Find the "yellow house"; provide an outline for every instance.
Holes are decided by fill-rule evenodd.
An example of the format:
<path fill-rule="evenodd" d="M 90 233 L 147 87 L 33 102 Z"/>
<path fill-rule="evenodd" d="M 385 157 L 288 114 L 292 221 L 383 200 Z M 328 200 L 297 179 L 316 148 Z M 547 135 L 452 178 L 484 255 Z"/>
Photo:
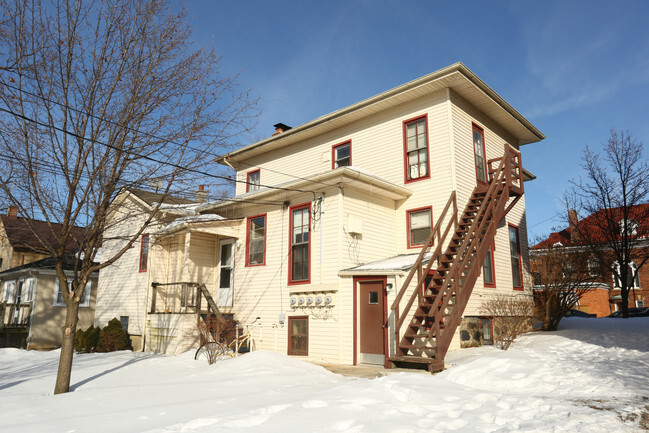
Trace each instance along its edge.
<path fill-rule="evenodd" d="M 527 268 L 527 245 L 523 180 L 534 178 L 522 168 L 519 146 L 543 140 L 543 134 L 460 62 L 438 71 L 291 129 L 280 122 L 271 137 L 227 154 L 216 161 L 235 170 L 237 194 L 229 200 L 169 206 L 150 232 L 145 279 L 139 290 L 146 313 L 139 316 L 145 348 L 175 353 L 194 345 L 191 321 L 181 314 L 191 310 L 193 292 L 179 283 L 204 284 L 224 313 L 249 326 L 257 348 L 273 350 L 310 360 L 348 364 L 379 364 L 423 362 L 432 370 L 442 368 L 445 351 L 462 346 L 462 326 L 480 324 L 482 340 L 488 344 L 492 319 L 481 315 L 481 302 L 497 293 L 532 295 Z M 128 262 L 137 263 L 136 250 Z"/>

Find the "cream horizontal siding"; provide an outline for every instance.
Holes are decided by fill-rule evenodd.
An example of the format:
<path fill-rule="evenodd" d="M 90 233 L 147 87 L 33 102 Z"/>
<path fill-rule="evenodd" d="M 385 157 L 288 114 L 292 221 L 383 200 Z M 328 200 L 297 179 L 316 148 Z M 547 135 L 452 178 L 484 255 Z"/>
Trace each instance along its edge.
<path fill-rule="evenodd" d="M 441 91 L 436 94 L 414 100 L 389 110 L 374 115 L 329 133 L 243 161 L 238 166 L 237 179 L 245 182 L 247 172 L 261 168 L 261 184 L 266 185 L 274 185 L 330 170 L 332 166 L 331 155 L 332 147 L 348 140 L 352 142 L 352 165 L 361 167 L 398 185 L 404 185 L 404 160 L 403 121 L 425 114 L 429 115 L 429 127 L 435 130 L 444 129 L 446 91 Z M 238 183 L 235 190 L 238 195 L 246 191 L 245 183 Z"/>
<path fill-rule="evenodd" d="M 61 329 L 65 322 L 66 312 L 66 306 L 54 306 L 54 292 L 56 277 L 53 271 L 40 271 L 36 276 L 36 282 L 34 294 L 33 311 L 31 315 L 31 325 L 29 349 L 49 349 L 60 347 L 62 342 Z M 92 277 L 91 282 L 90 307 L 79 307 L 77 330 L 89 328 L 93 323 L 97 292 L 97 277 Z M 26 274 L 18 277 L 30 277 Z"/>
<path fill-rule="evenodd" d="M 141 244 L 139 238 L 129 250 L 111 265 L 100 270 L 99 279 L 99 285 L 95 315 L 95 325 L 103 327 L 113 318 L 121 316 L 129 316 L 129 333 L 136 335 L 142 335 L 146 313 L 147 295 L 150 285 L 149 272 L 139 272 L 139 261 Z M 106 260 L 118 252 L 133 234 L 137 232 L 145 220 L 144 210 L 128 198 L 125 203 L 113 214 L 111 222 L 105 232 L 102 248 L 102 260 Z M 156 230 L 156 226 L 151 226 L 145 232 L 150 234 L 150 246 L 153 239 L 152 233 Z"/>

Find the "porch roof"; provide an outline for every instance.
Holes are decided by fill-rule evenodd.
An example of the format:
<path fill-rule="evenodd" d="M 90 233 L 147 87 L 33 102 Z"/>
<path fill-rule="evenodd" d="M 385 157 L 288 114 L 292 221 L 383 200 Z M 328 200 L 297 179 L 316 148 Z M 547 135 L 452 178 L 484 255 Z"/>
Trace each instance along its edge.
<path fill-rule="evenodd" d="M 415 253 L 411 254 L 402 254 L 371 262 L 354 267 L 342 270 L 338 274 L 342 276 L 359 275 L 374 275 L 397 274 L 402 274 L 412 268 L 419 254 L 420 253 Z M 427 253 L 424 257 L 423 263 L 427 263 L 430 259 L 432 253 Z"/>
<path fill-rule="evenodd" d="M 259 190 L 238 195 L 232 198 L 217 202 L 212 202 L 201 205 L 198 209 L 199 212 L 210 211 L 216 211 L 220 208 L 239 203 L 246 204 L 252 201 L 257 202 L 262 199 L 267 199 L 275 195 L 290 192 L 298 193 L 303 192 L 310 192 L 316 187 L 318 191 L 328 187 L 335 187 L 342 185 L 362 190 L 374 195 L 378 195 L 394 200 L 402 200 L 413 194 L 411 190 L 400 185 L 395 184 L 377 175 L 359 167 L 347 166 L 290 181 L 268 188 L 263 188 Z"/>
<path fill-rule="evenodd" d="M 200 231 L 213 234 L 219 234 L 220 231 L 223 234 L 234 238 L 232 229 L 229 225 L 241 221 L 241 219 L 228 219 L 216 214 L 202 214 L 200 215 L 195 215 L 178 218 L 155 233 L 155 236 L 160 237 L 186 231 Z"/>

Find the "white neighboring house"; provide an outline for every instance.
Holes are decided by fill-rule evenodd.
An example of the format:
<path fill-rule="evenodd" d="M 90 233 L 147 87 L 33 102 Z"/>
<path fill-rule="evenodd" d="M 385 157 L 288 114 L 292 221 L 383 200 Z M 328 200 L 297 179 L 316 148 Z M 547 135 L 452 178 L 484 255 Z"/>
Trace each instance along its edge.
<path fill-rule="evenodd" d="M 519 146 L 543 140 L 544 135 L 460 62 L 294 128 L 279 123 L 273 136 L 230 153 L 217 161 L 236 170 L 236 194 L 233 199 L 185 207 L 185 219 L 170 221 L 175 214 L 168 210 L 150 230 L 146 272 L 138 272 L 138 247 L 116 269 L 108 268 L 100 275 L 100 291 L 108 284 L 101 280 L 110 272 L 113 287 L 98 298 L 97 323 L 114 316 L 119 307 L 138 320 L 137 332 L 146 339 L 146 348 L 175 353 L 190 347 L 199 296 L 186 284 L 204 284 L 224 314 L 231 314 L 238 323 L 250 323 L 256 346 L 311 360 L 348 364 L 426 363 L 431 370 L 442 369 L 445 352 L 463 345 L 490 343 L 492 318 L 481 316 L 482 301 L 497 293 L 532 295 L 526 265 L 528 255 L 523 181 L 534 177 L 522 169 Z"/>

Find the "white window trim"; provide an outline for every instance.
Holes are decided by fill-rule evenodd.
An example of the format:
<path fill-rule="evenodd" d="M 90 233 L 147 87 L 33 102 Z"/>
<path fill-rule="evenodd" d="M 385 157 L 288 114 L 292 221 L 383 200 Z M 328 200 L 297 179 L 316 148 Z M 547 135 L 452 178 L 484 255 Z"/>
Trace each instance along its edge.
<path fill-rule="evenodd" d="M 65 302 L 61 295 L 61 301 L 59 301 L 60 287 L 60 283 L 57 277 L 55 280 L 53 295 L 53 306 L 62 307 L 66 306 Z M 79 304 L 80 307 L 90 307 L 90 295 L 92 287 L 92 282 L 88 281 L 85 286 L 84 291 L 83 298 Z M 67 279 L 68 291 L 72 290 L 71 289 L 72 281 Z"/>
<path fill-rule="evenodd" d="M 637 275 L 637 268 L 635 262 L 631 261 L 628 264 L 633 274 L 632 276 L 633 286 L 627 288 L 632 289 L 640 289 L 639 279 L 639 275 Z M 614 289 L 621 289 L 621 274 L 619 280 L 617 277 L 615 271 L 613 273 L 613 277 Z M 619 265 L 616 261 L 613 266 L 617 269 L 617 273 L 620 274 Z"/>

